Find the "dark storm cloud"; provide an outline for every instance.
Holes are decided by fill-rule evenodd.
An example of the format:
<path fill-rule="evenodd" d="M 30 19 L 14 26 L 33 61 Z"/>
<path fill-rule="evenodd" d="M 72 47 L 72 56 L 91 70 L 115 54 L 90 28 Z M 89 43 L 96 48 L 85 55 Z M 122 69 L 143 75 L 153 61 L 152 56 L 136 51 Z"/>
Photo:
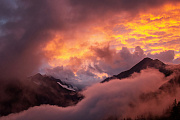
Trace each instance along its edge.
<path fill-rule="evenodd" d="M 14 7 L 12 3 L 11 5 L 11 0 L 2 0 L 0 3 L 0 14 L 1 18 L 9 18 L 11 14 L 12 16 L 13 12 L 15 5 Z M 8 6 L 8 7 L 7 8 L 7 6 Z"/>
<path fill-rule="evenodd" d="M 146 9 L 159 6 L 165 4 L 163 3 L 171 2 L 175 2 L 179 0 L 176 0 L 143 0 L 70 0 L 72 5 L 77 7 L 77 8 L 82 15 L 86 15 L 88 13 L 93 14 L 92 16 L 100 15 L 110 12 L 118 12 L 125 11 L 133 13 L 137 13 L 142 10 L 146 10 Z"/>
<path fill-rule="evenodd" d="M 1 76 L 6 77 L 14 77 L 28 75 L 40 65 L 43 55 L 41 49 L 46 42 L 51 38 L 51 31 L 55 29 L 62 29 L 63 27 L 61 20 L 61 18 L 54 13 L 51 4 L 46 0 L 25 0 L 27 1 L 19 0 L 14 1 L 8 0 L 2 0 L 0 4 L 0 19 L 1 23 L 0 34 L 0 70 Z"/>

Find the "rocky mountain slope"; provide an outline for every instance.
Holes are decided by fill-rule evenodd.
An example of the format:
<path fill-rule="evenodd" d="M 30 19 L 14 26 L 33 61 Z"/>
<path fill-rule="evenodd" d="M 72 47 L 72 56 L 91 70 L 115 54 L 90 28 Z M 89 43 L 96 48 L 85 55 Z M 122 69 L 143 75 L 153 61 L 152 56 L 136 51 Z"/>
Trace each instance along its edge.
<path fill-rule="evenodd" d="M 7 114 L 19 112 L 28 109 L 29 107 L 38 106 L 44 104 L 56 105 L 64 107 L 74 105 L 78 103 L 83 97 L 83 96 L 76 91 L 72 89 L 72 90 L 67 88 L 74 88 L 70 85 L 65 83 L 58 79 L 51 77 L 39 74 L 37 74 L 33 76 L 28 78 L 27 80 L 23 80 L 23 82 L 19 80 L 10 80 L 12 81 L 2 85 L 0 85 L 0 92 L 0 116 L 9 115 Z"/>

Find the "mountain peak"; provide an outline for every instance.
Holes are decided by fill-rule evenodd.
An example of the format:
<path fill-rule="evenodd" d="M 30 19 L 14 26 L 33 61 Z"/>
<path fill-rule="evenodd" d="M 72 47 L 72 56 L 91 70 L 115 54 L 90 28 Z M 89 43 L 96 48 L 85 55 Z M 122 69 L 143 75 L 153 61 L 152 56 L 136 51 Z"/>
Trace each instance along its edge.
<path fill-rule="evenodd" d="M 136 69 L 138 73 L 139 72 L 141 71 L 139 70 L 146 69 L 148 67 L 150 67 L 158 69 L 162 67 L 165 67 L 165 64 L 159 60 L 157 59 L 154 60 L 150 58 L 147 57 L 145 58 L 141 61 L 138 63 L 133 67 L 130 69 Z"/>
<path fill-rule="evenodd" d="M 126 78 L 130 76 L 135 72 L 139 73 L 140 71 L 149 67 L 149 68 L 153 68 L 157 69 L 161 72 L 165 74 L 165 76 L 169 76 L 172 72 L 168 70 L 165 69 L 166 64 L 165 64 L 159 60 L 157 59 L 154 60 L 148 57 L 145 58 L 138 63 L 130 69 L 126 71 L 120 73 L 120 74 L 112 76 L 112 77 L 107 78 L 101 82 L 101 83 L 109 81 L 112 79 L 116 79 L 114 78 L 119 79 Z"/>
<path fill-rule="evenodd" d="M 148 62 L 150 64 L 152 62 L 158 64 L 158 63 L 162 65 L 165 65 L 163 62 L 158 59 L 154 59 L 154 60 L 148 57 L 145 58 L 141 61 L 138 63 L 143 62 Z"/>

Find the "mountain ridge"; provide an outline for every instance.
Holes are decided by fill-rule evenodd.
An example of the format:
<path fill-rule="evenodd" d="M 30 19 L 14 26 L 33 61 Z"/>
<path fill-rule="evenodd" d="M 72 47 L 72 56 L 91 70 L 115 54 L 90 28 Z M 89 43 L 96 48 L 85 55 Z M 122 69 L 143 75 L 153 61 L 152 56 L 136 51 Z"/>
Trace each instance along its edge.
<path fill-rule="evenodd" d="M 65 85 L 60 79 L 55 79 L 54 77 L 50 76 L 44 76 L 39 73 L 35 75 L 27 78 L 28 79 L 23 81 L 18 80 L 11 82 L 7 83 L 4 86 L 0 87 L 0 96 L 4 96 L 0 99 L 0 117 L 5 116 L 11 113 L 17 113 L 21 111 L 26 110 L 31 107 L 38 106 L 42 105 L 43 104 L 55 105 L 63 107 L 72 106 L 77 104 L 84 97 L 77 91 L 73 91 L 69 89 L 65 88 L 57 83 L 57 81 L 60 82 Z"/>
<path fill-rule="evenodd" d="M 34 74 L 36 75 L 30 77 L 26 80 L 26 84 L 22 84 L 19 80 L 13 83 L 7 84 L 7 86 L 0 87 L 0 95 L 4 97 L 0 99 L 0 117 L 3 116 L 7 115 L 11 113 L 16 113 L 21 111 L 26 110 L 30 107 L 38 106 L 44 104 L 55 105 L 63 107 L 71 106 L 75 105 L 81 100 L 85 97 L 78 92 L 80 91 L 73 91 L 67 88 L 73 88 L 73 86 L 53 77 L 54 76 L 41 75 L 40 73 Z M 107 78 L 103 81 L 101 83 L 107 82 L 113 79 L 121 79 L 129 77 L 135 72 L 139 72 L 144 69 L 149 68 L 153 68 L 157 69 L 167 77 L 174 73 L 173 69 L 167 69 L 165 68 L 169 66 L 166 64 L 157 59 L 145 58 L 135 65 L 130 69 L 126 71 L 120 73 L 111 77 Z M 177 71 L 177 76 L 168 81 L 167 83 L 163 85 L 156 91 L 152 93 L 144 94 L 140 97 L 144 100 L 150 99 L 163 91 L 167 92 L 172 91 L 174 85 L 180 85 L 180 69 L 178 68 L 174 71 Z M 3 91 L 2 88 L 6 88 Z"/>
<path fill-rule="evenodd" d="M 173 73 L 171 70 L 168 70 L 164 67 L 168 66 L 159 60 L 158 59 L 154 59 L 154 60 L 148 57 L 145 58 L 138 63 L 128 70 L 122 72 L 117 75 L 113 75 L 112 77 L 109 77 L 102 81 L 100 82 L 102 83 L 107 82 L 114 79 L 121 79 L 129 77 L 135 72 L 139 73 L 142 70 L 148 68 L 153 68 L 157 69 L 161 72 L 166 76 L 168 76 Z"/>
<path fill-rule="evenodd" d="M 71 88 L 73 91 L 79 91 L 79 89 L 75 88 L 74 87 L 74 86 L 63 81 L 59 79 L 52 77 L 54 76 L 43 75 L 39 73 L 36 74 L 28 78 L 33 81 L 40 80 L 41 80 L 41 81 L 45 79 L 49 79 L 49 80 L 57 82 L 61 87 L 65 88 L 65 89 L 69 90 L 71 90 L 66 88 Z M 62 86 L 67 86 L 65 87 Z"/>

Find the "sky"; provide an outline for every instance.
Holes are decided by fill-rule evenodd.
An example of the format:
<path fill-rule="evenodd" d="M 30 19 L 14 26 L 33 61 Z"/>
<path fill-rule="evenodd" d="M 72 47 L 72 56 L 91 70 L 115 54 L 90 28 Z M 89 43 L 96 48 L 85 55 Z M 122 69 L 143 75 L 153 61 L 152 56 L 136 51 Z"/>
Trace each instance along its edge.
<path fill-rule="evenodd" d="M 2 78 L 17 77 L 26 77 L 34 74 L 38 72 L 56 77 L 73 84 L 77 86 L 80 85 L 87 86 L 101 81 L 107 77 L 121 72 L 130 68 L 145 57 L 150 57 L 154 59 L 158 59 L 168 64 L 180 64 L 180 38 L 179 34 L 180 30 L 180 19 L 179 15 L 180 11 L 180 0 L 110 0 L 42 0 L 1 0 L 0 5 L 0 73 L 2 73 Z"/>

